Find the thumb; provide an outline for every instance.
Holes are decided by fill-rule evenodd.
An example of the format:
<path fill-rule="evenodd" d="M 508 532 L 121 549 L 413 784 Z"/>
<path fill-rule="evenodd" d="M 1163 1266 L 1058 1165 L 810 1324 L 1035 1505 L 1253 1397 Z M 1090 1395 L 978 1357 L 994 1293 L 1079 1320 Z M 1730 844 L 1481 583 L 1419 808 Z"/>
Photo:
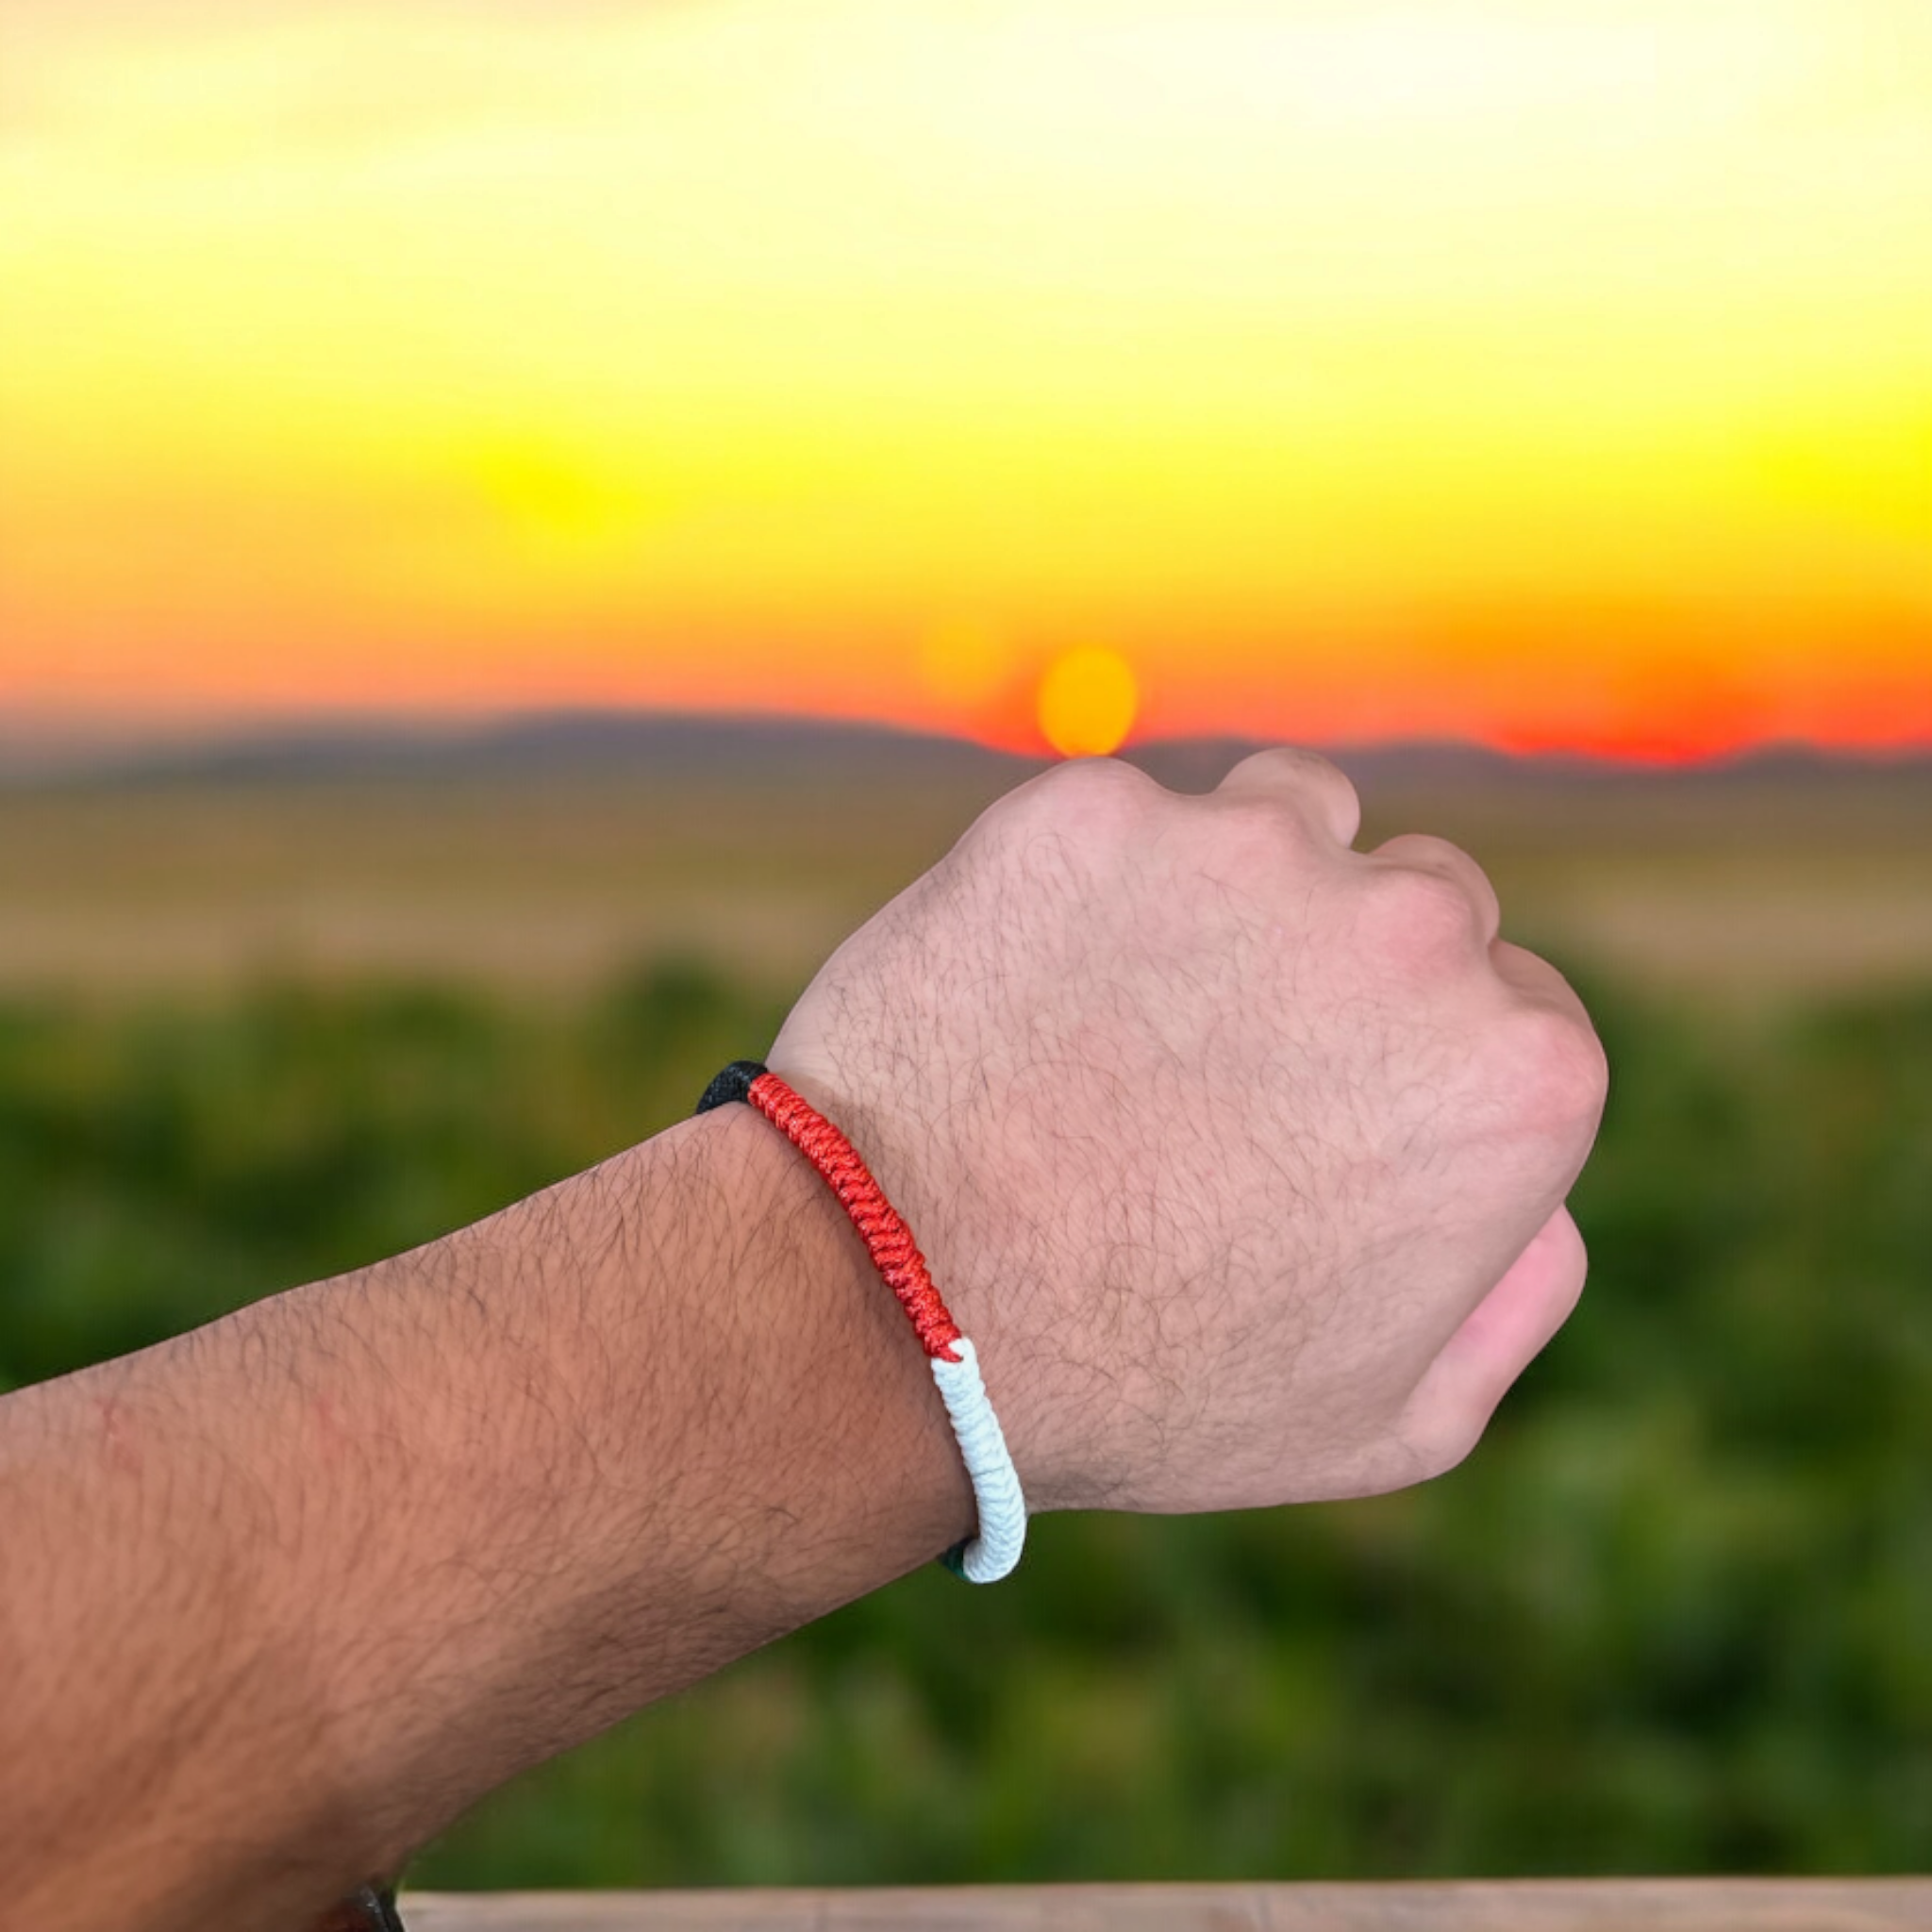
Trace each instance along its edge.
<path fill-rule="evenodd" d="M 1588 1259 L 1581 1236 L 1566 1207 L 1558 1208 L 1515 1262 L 1451 1336 L 1419 1383 L 1405 1411 L 1404 1436 L 1436 1454 L 1431 1458 L 1446 1469 L 1472 1450 L 1504 1395 L 1576 1307 L 1585 1280 Z"/>

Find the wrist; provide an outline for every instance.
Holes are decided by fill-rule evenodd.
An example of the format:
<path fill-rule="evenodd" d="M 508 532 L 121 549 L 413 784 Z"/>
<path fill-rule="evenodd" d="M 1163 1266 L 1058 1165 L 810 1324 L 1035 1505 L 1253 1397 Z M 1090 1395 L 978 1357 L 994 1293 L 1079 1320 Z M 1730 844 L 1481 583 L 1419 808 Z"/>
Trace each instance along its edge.
<path fill-rule="evenodd" d="M 921 1347 L 830 1189 L 784 1136 L 746 1108 L 729 1107 L 679 1124 L 648 1144 L 680 1201 L 696 1208 L 709 1260 L 657 1269 L 660 1283 L 683 1284 L 681 1323 L 701 1334 L 714 1387 L 735 1407 L 734 1471 L 726 1480 L 702 1479 L 703 1507 L 739 1511 L 752 1533 L 772 1609 L 804 1622 L 931 1558 L 973 1528 L 973 1500 Z M 636 1284 L 622 1272 L 606 1289 L 614 1310 L 635 1311 Z M 678 1445 L 652 1440 L 657 1466 L 640 1474 L 659 1482 Z M 744 1588 L 743 1557 L 726 1552 L 722 1573 L 727 1588 Z M 637 1398 L 618 1351 L 618 1410 Z M 632 1340 L 648 1349 L 656 1323 L 647 1319 Z"/>
<path fill-rule="evenodd" d="M 939 1295 L 975 1349 L 979 1367 L 1032 1515 L 1092 1500 L 1079 1476 L 1079 1443 L 1066 1428 L 1068 1383 L 1078 1381 L 1066 1363 L 1064 1339 L 1029 1326 L 1043 1300 L 1031 1291 L 1036 1275 L 992 1260 L 1041 1249 L 1028 1234 L 1026 1204 L 985 1200 L 974 1176 L 936 1144 L 937 1124 L 922 1117 L 916 1091 L 895 1105 L 880 1105 L 810 1059 L 787 1057 L 773 1067 L 807 1102 L 844 1132 L 918 1241 Z"/>
<path fill-rule="evenodd" d="M 376 1847 L 386 1869 L 479 1791 L 759 1645 L 925 1563 L 973 1528 L 973 1498 L 921 1354 L 818 1176 L 762 1122 L 739 1109 L 680 1125 L 487 1222 L 373 1272 L 372 1295 L 440 1310 L 439 1325 L 391 1350 L 374 1429 L 407 1441 L 399 1459 L 435 1506 L 391 1513 L 364 1569 L 412 1579 L 360 1609 L 327 1697 L 361 1814 L 381 1817 L 383 1794 L 427 1794 L 426 1812 L 402 1804 Z M 406 1735 L 367 1677 L 368 1629 L 397 1622 L 395 1653 L 419 1652 Z"/>

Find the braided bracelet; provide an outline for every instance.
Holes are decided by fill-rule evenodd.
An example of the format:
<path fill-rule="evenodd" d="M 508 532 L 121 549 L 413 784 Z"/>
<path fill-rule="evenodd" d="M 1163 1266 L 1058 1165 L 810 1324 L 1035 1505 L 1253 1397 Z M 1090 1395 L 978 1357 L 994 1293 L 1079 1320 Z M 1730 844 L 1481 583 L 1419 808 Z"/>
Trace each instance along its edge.
<path fill-rule="evenodd" d="M 697 1106 L 697 1114 L 735 1101 L 750 1105 L 787 1136 L 826 1181 L 860 1237 L 874 1264 L 907 1312 L 927 1356 L 973 1486 L 978 1515 L 978 1535 L 941 1555 L 944 1565 L 975 1584 L 999 1581 L 1016 1566 L 1024 1545 L 1026 1513 L 1019 1478 L 982 1382 L 974 1345 L 956 1326 L 911 1234 L 845 1136 L 776 1074 L 756 1061 L 733 1062 L 712 1080 Z"/>

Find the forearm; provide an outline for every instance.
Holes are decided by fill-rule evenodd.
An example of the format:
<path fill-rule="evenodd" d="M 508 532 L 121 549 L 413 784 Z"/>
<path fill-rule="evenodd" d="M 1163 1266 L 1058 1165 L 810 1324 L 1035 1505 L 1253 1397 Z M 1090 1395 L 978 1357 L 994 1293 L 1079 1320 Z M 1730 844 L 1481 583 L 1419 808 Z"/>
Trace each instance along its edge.
<path fill-rule="evenodd" d="M 416 1254 L 265 1302 L 182 1340 L 0 1403 L 0 1508 L 8 1526 L 4 1665 L 13 1685 L 0 1726 L 0 1864 L 21 1877 L 47 1925 L 293 1924 L 353 1879 L 388 1869 L 482 1791 L 639 1707 L 924 1560 L 973 1527 L 973 1502 L 919 1351 L 823 1185 L 763 1122 L 726 1108 Z"/>

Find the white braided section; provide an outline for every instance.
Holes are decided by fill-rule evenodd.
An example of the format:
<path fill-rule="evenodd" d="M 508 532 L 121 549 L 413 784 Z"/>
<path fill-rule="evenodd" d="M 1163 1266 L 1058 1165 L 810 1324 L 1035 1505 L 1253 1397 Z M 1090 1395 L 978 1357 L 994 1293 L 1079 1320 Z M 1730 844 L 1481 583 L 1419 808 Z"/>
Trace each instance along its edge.
<path fill-rule="evenodd" d="M 961 1336 L 952 1346 L 960 1358 L 955 1363 L 932 1357 L 931 1370 L 947 1409 L 974 1493 L 978 1515 L 978 1534 L 965 1548 L 960 1561 L 964 1576 L 974 1584 L 1002 1580 L 1018 1564 L 1025 1538 L 1026 1510 L 1018 1475 L 980 1375 L 974 1343 Z"/>

